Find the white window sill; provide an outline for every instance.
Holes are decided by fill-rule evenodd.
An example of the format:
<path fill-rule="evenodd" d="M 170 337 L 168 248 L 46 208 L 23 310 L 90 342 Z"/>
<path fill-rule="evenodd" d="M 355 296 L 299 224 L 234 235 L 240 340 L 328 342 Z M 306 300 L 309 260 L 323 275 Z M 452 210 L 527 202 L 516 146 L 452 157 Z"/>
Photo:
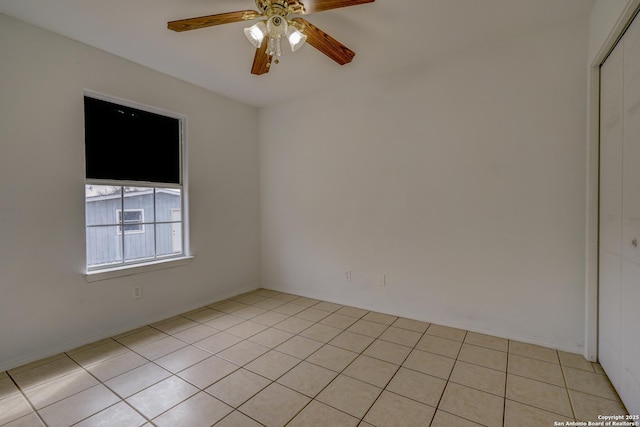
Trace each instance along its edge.
<path fill-rule="evenodd" d="M 130 265 L 112 268 L 107 268 L 98 270 L 90 271 L 84 274 L 84 277 L 87 282 L 92 282 L 127 276 L 133 275 L 150 271 L 177 267 L 188 264 L 193 260 L 194 256 L 183 256 L 185 257 L 174 258 L 134 265 Z"/>

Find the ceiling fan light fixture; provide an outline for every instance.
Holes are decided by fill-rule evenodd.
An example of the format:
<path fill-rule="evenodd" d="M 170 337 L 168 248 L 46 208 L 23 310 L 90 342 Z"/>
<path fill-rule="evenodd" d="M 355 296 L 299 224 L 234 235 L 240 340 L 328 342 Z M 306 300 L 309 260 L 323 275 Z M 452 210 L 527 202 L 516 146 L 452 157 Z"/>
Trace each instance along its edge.
<path fill-rule="evenodd" d="M 244 29 L 244 33 L 246 37 L 249 41 L 254 47 L 258 48 L 262 45 L 263 40 L 267 33 L 267 29 L 265 23 L 262 21 L 260 21 L 250 27 Z"/>
<path fill-rule="evenodd" d="M 291 48 L 292 52 L 296 52 L 298 49 L 304 45 L 308 37 L 302 33 L 291 24 L 288 28 L 286 36 Z"/>

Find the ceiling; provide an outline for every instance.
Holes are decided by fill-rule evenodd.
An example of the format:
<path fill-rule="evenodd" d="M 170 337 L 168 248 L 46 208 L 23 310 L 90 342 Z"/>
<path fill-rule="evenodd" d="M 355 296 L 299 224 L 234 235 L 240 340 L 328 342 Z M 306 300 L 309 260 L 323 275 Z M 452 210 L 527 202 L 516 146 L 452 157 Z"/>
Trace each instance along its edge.
<path fill-rule="evenodd" d="M 60 34 L 245 103 L 259 107 L 276 104 L 297 97 L 357 81 L 368 75 L 389 73 L 433 60 L 447 53 L 460 51 L 588 16 L 594 0 L 377 0 L 372 3 L 306 15 L 306 19 L 357 53 L 352 63 L 340 66 L 309 45 L 305 45 L 296 53 L 284 52 L 279 65 L 274 64 L 268 74 L 257 76 L 249 74 L 255 50 L 245 38 L 243 29 L 251 24 L 242 22 L 178 33 L 166 29 L 167 21 L 241 10 L 255 10 L 255 0 L 0 0 L 0 12 Z"/>

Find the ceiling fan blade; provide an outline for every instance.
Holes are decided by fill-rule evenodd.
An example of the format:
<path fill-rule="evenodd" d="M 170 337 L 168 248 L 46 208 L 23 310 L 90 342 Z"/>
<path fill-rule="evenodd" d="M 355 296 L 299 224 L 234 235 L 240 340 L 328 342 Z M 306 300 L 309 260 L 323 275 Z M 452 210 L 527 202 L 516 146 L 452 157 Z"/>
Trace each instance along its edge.
<path fill-rule="evenodd" d="M 299 0 L 304 6 L 304 14 L 319 12 L 328 10 L 333 9 L 357 5 L 374 2 L 376 0 Z"/>
<path fill-rule="evenodd" d="M 310 23 L 302 18 L 294 18 L 293 21 L 305 28 L 301 31 L 307 36 L 307 43 L 314 47 L 339 64 L 343 65 L 352 61 L 356 53 L 354 52 L 338 41 Z"/>
<path fill-rule="evenodd" d="M 167 25 L 168 29 L 179 32 L 203 28 L 218 25 L 237 22 L 254 19 L 260 15 L 257 11 L 247 10 L 205 16 L 174 21 L 170 21 Z"/>
<path fill-rule="evenodd" d="M 256 51 L 251 71 L 251 73 L 256 75 L 260 75 L 268 73 L 270 69 L 271 63 L 273 57 L 266 54 L 267 46 L 267 42 L 265 39 L 262 44 Z"/>

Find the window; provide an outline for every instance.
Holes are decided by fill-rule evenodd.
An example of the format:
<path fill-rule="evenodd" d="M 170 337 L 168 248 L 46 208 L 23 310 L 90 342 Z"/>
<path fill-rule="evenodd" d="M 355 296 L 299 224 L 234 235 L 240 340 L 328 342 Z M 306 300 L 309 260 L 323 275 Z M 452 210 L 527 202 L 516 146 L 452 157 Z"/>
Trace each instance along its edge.
<path fill-rule="evenodd" d="M 183 214 L 185 210 L 185 192 L 182 175 L 183 144 L 182 137 L 184 117 L 96 95 L 85 96 L 85 157 L 86 165 L 85 204 L 87 273 L 108 269 L 137 266 L 185 256 L 186 225 Z"/>
<path fill-rule="evenodd" d="M 123 228 L 124 226 L 124 231 L 126 234 L 137 233 L 144 233 L 144 209 L 126 210 L 125 209 L 123 218 L 123 211 L 119 209 L 116 211 L 117 215 L 117 223 L 124 225 L 119 225 L 118 230 L 118 234 L 122 234 Z"/>

